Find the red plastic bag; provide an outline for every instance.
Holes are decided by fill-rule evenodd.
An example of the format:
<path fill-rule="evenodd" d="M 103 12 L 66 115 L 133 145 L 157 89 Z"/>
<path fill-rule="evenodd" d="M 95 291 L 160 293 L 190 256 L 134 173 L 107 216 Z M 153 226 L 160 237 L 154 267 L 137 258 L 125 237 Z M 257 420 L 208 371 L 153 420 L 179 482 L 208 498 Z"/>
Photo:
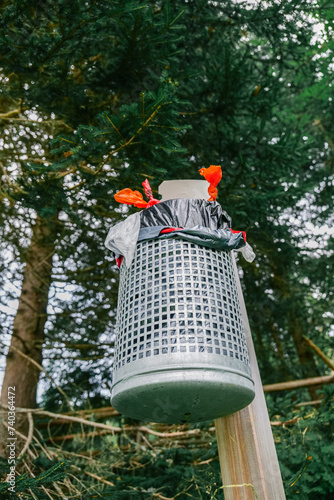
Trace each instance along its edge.
<path fill-rule="evenodd" d="M 146 202 L 143 198 L 143 195 L 138 191 L 134 191 L 129 188 L 124 189 L 118 192 L 114 196 L 115 200 L 120 203 L 132 205 L 139 208 L 147 208 L 156 204 L 160 202 L 159 200 L 153 198 L 152 190 L 147 179 L 142 183 L 144 187 L 146 195 L 150 202 Z"/>
<path fill-rule="evenodd" d="M 114 196 L 115 200 L 120 203 L 126 204 L 133 205 L 139 208 L 146 208 L 147 206 L 147 202 L 143 200 L 143 195 L 138 191 L 134 191 L 128 188 L 127 188 L 117 192 Z"/>
<path fill-rule="evenodd" d="M 199 171 L 200 175 L 204 176 L 204 177 L 210 184 L 208 191 L 210 197 L 208 201 L 216 201 L 218 193 L 218 191 L 216 187 L 222 178 L 222 175 L 221 166 L 212 165 L 208 168 L 201 168 Z"/>
<path fill-rule="evenodd" d="M 235 234 L 241 233 L 243 234 L 243 238 L 246 243 L 247 241 L 246 237 L 246 233 L 247 232 L 243 231 L 234 230 L 230 228 L 231 232 Z"/>
<path fill-rule="evenodd" d="M 159 200 L 153 198 L 153 196 L 151 188 L 149 183 L 147 179 L 145 179 L 145 180 L 142 184 L 145 190 L 145 194 L 149 201 L 147 205 L 147 207 L 153 206 L 154 205 L 160 202 Z"/>

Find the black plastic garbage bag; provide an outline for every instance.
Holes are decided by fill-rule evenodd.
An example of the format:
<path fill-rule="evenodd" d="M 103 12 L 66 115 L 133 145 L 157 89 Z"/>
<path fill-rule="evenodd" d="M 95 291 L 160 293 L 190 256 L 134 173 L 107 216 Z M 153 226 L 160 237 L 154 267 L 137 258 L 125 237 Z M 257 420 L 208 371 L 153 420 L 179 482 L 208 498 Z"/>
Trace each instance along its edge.
<path fill-rule="evenodd" d="M 231 219 L 216 201 L 209 202 L 199 199 L 171 199 L 148 208 L 130 216 L 126 220 L 110 228 L 106 241 L 106 246 L 118 256 L 123 256 L 127 267 L 131 265 L 136 247 L 137 241 L 160 238 L 179 238 L 200 245 L 219 250 L 240 250 L 247 261 L 251 262 L 256 256 L 245 240 L 244 233 L 231 230 Z M 171 232 L 165 233 L 166 229 L 170 228 Z"/>
<path fill-rule="evenodd" d="M 199 199 L 185 199 L 173 199 L 165 201 L 146 209 L 141 212 L 141 228 L 156 226 L 191 228 L 196 226 L 200 226 L 212 229 L 221 229 L 231 227 L 231 219 L 226 212 L 222 210 L 221 206 L 216 202 L 210 202 Z"/>
<path fill-rule="evenodd" d="M 166 233 L 160 233 L 167 227 L 159 226 L 151 226 L 153 227 L 141 228 L 139 234 L 138 241 L 149 240 L 159 238 L 167 239 L 170 238 L 176 238 L 188 241 L 188 242 L 207 247 L 219 250 L 225 250 L 240 249 L 246 245 L 242 232 L 234 233 L 228 228 L 224 229 L 212 229 L 201 226 L 196 226 L 192 228 L 179 229 Z"/>

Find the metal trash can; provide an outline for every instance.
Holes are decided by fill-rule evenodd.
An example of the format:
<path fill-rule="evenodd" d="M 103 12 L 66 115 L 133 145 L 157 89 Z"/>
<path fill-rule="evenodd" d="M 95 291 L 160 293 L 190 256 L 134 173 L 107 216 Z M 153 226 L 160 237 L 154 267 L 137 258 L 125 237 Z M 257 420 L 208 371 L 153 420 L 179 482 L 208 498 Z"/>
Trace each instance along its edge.
<path fill-rule="evenodd" d="M 123 262 L 121 266 L 116 327 L 115 356 L 113 369 L 112 406 L 125 415 L 139 420 L 171 423 L 181 423 L 213 419 L 235 412 L 248 405 L 254 398 L 254 385 L 251 375 L 231 252 L 224 250 L 217 250 L 172 237 L 168 239 L 153 239 L 138 242 L 134 260 L 128 269 Z"/>

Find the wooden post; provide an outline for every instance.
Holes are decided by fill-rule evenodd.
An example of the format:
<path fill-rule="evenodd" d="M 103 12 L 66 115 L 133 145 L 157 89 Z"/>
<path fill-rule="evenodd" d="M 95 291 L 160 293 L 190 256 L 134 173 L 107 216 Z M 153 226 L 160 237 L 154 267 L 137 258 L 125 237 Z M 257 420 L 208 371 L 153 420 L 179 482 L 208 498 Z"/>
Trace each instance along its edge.
<path fill-rule="evenodd" d="M 242 410 L 229 416 L 220 418 L 215 420 L 218 447 L 221 469 L 225 500 L 285 500 L 285 495 L 269 418 L 253 343 L 239 277 L 234 255 L 233 260 L 243 320 L 253 379 L 255 383 L 255 398 L 249 406 Z"/>
<path fill-rule="evenodd" d="M 215 420 L 217 439 L 221 468 L 225 500 L 284 500 L 285 496 L 272 433 L 257 362 L 237 268 L 233 251 L 232 256 L 240 301 L 250 362 L 256 395 L 254 401 L 246 408 L 232 415 Z M 165 181 L 159 187 L 159 192 L 162 196 L 162 201 L 178 198 L 208 199 L 208 185 L 207 181 L 180 180 L 176 181 Z"/>

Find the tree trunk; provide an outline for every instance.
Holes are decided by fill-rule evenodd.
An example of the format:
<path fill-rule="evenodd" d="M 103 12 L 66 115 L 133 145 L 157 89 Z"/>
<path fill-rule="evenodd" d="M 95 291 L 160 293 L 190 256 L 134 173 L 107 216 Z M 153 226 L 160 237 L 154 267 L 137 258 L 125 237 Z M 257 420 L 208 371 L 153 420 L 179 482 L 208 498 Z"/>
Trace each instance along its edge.
<path fill-rule="evenodd" d="M 306 333 L 304 328 L 300 316 L 299 318 L 293 309 L 292 311 L 288 313 L 289 333 L 292 337 L 294 341 L 303 372 L 302 375 L 307 378 L 312 377 L 319 375 L 318 369 L 316 364 L 313 353 L 309 347 L 304 337 Z"/>
<path fill-rule="evenodd" d="M 270 266 L 274 277 L 273 279 L 274 285 L 281 295 L 282 303 L 288 303 L 287 314 L 288 332 L 293 340 L 303 372 L 303 377 L 313 377 L 318 375 L 318 371 L 312 351 L 309 348 L 303 336 L 307 334 L 306 325 L 302 315 L 307 313 L 303 310 L 303 303 L 301 298 L 301 304 L 296 296 L 287 273 L 287 268 L 284 274 L 281 266 L 271 258 L 270 261 Z"/>
<path fill-rule="evenodd" d="M 44 328 L 47 318 L 46 314 L 52 270 L 52 259 L 55 249 L 55 242 L 57 231 L 57 215 L 48 219 L 37 216 L 33 231 L 31 242 L 26 254 L 26 262 L 18 308 L 14 321 L 11 344 L 7 355 L 5 372 L 0 399 L 1 405 L 8 406 L 8 394 L 10 390 L 15 393 L 15 407 L 32 408 L 36 406 L 36 394 L 40 371 L 27 357 L 23 357 L 18 350 L 40 365 L 42 361 L 42 348 L 45 336 Z M 26 435 L 27 434 L 28 420 L 24 417 L 22 421 L 15 421 L 15 429 Z M 2 425 L 0 437 L 0 450 L 7 439 L 6 430 Z"/>
<path fill-rule="evenodd" d="M 292 310 L 288 315 L 289 330 L 289 334 L 292 336 L 298 355 L 302 369 L 302 376 L 306 378 L 311 378 L 319 375 L 319 373 L 314 357 L 313 353 L 309 347 L 304 337 L 306 333 L 303 327 L 302 322 L 300 317 L 298 317 L 296 312 Z M 319 396 L 317 393 L 317 388 L 313 387 L 309 387 L 308 389 L 311 399 L 316 400 Z"/>
<path fill-rule="evenodd" d="M 285 361 L 283 348 L 279 334 L 275 325 L 273 322 L 270 322 L 270 326 L 271 334 L 277 349 L 277 354 L 280 362 L 281 368 L 281 373 L 285 380 L 292 380 L 292 378 L 288 367 Z"/>

